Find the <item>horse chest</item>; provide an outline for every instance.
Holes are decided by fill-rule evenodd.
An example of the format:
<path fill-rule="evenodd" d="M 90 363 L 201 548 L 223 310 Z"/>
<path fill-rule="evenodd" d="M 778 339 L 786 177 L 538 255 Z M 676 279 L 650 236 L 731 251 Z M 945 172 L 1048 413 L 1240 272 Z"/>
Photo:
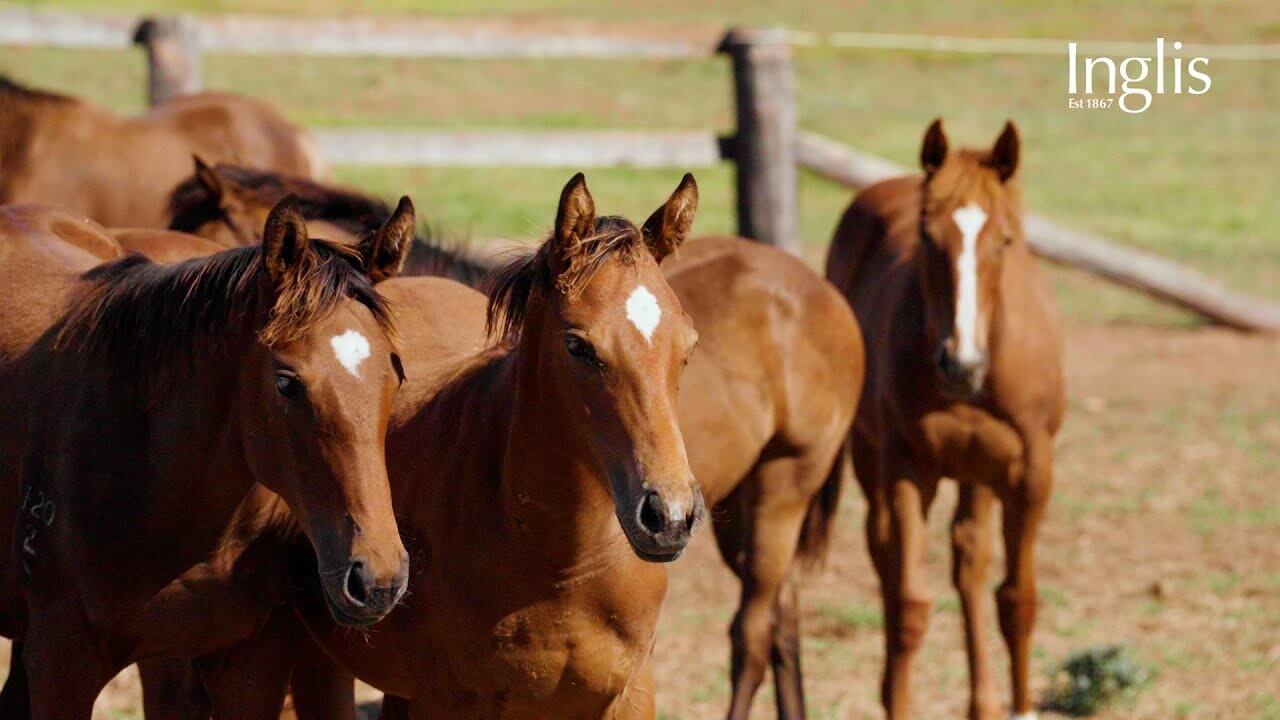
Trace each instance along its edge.
<path fill-rule="evenodd" d="M 497 698 L 500 705 L 556 707 L 606 705 L 631 682 L 647 657 L 651 646 L 654 621 L 648 618 L 631 620 L 578 603 L 549 601 L 530 606 L 504 616 L 492 625 L 485 642 L 475 644 L 476 652 L 465 652 L 453 669 L 462 684 L 478 695 Z"/>
<path fill-rule="evenodd" d="M 1024 451 L 1023 441 L 1016 429 L 1007 422 L 973 406 L 964 405 L 924 415 L 920 421 L 921 433 L 941 474 L 951 477 L 964 477 L 977 467 L 1001 466 L 1011 468 L 1021 463 Z"/>

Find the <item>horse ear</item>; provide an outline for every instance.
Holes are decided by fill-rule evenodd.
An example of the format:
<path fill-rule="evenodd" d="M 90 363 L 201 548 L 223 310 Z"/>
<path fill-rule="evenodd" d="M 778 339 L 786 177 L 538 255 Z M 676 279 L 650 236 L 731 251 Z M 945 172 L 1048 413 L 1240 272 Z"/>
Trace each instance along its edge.
<path fill-rule="evenodd" d="M 686 173 L 681 182 L 666 203 L 657 209 L 643 225 L 642 232 L 645 241 L 656 260 L 660 262 L 684 242 L 694 221 L 698 205 L 699 195 L 696 182 L 692 174 Z"/>
<path fill-rule="evenodd" d="M 392 214 L 376 232 L 359 242 L 359 250 L 364 260 L 366 271 L 371 280 L 375 284 L 394 276 L 399 273 L 404 263 L 415 237 L 415 210 L 412 202 L 408 196 L 403 196 Z"/>
<path fill-rule="evenodd" d="M 942 125 L 942 118 L 935 118 L 926 131 L 922 145 L 920 157 L 922 168 L 926 175 L 931 175 L 944 163 L 948 150 L 948 141 Z"/>
<path fill-rule="evenodd" d="M 211 167 L 197 154 L 193 154 L 194 168 L 194 177 L 214 201 L 220 203 L 225 194 L 225 189 L 221 178 L 215 170 Z"/>
<path fill-rule="evenodd" d="M 1018 130 L 1012 120 L 1008 120 L 992 148 L 987 164 L 997 172 L 1002 182 L 1006 181 L 1015 174 L 1019 164 L 1020 146 L 1020 139 Z"/>
<path fill-rule="evenodd" d="M 296 195 L 290 193 L 280 200 L 271 210 L 266 220 L 263 232 L 262 249 L 264 266 L 269 279 L 277 285 L 281 284 L 299 265 L 311 248 L 305 219 L 300 209 Z"/>
<path fill-rule="evenodd" d="M 594 232 L 595 222 L 595 211 L 593 199 L 586 185 L 584 175 L 580 172 L 573 176 L 563 189 L 559 203 L 552 242 L 558 259 L 567 263 L 580 248 L 582 241 Z"/>

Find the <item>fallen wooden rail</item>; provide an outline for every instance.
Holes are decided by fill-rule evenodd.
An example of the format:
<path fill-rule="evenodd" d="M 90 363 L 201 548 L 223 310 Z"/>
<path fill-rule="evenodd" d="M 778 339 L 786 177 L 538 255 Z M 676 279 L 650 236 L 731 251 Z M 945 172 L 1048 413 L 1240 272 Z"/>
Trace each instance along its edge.
<path fill-rule="evenodd" d="M 1029 213 L 1024 221 L 1027 239 L 1034 252 L 1050 261 L 1091 273 L 1175 305 L 1219 324 L 1247 331 L 1280 332 L 1280 305 L 1234 292 L 1196 271 L 1151 253 L 1111 243 L 1097 236 L 1064 228 L 1043 217 Z M 814 133 L 799 132 L 796 143 L 797 163 L 817 174 L 851 188 L 858 189 L 910 171 L 881 158 L 854 150 L 834 140 Z"/>

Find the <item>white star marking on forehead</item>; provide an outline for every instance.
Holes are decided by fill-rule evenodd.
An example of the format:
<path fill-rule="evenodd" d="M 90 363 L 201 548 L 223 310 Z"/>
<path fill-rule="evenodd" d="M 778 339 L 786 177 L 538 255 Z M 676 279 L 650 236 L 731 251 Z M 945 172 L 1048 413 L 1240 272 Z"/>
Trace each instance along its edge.
<path fill-rule="evenodd" d="M 661 319 L 662 312 L 655 296 L 644 285 L 638 285 L 626 301 L 626 314 L 628 319 L 644 337 L 647 343 L 651 343 L 652 336 Z"/>
<path fill-rule="evenodd" d="M 353 377 L 360 378 L 359 369 L 362 362 L 370 356 L 370 345 L 366 337 L 354 330 L 348 329 L 343 334 L 332 337 L 330 343 L 339 362 Z"/>

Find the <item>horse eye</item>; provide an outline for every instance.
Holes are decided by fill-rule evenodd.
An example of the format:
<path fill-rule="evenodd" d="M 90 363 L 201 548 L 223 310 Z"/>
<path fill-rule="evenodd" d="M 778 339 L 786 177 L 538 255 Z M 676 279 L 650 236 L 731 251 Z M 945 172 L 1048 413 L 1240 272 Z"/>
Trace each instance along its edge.
<path fill-rule="evenodd" d="M 591 344 L 581 337 L 574 334 L 566 334 L 565 341 L 566 350 L 571 356 L 588 363 L 598 368 L 603 366 Z"/>
<path fill-rule="evenodd" d="M 275 385 L 277 390 L 283 397 L 292 399 L 298 396 L 302 390 L 302 384 L 299 378 L 295 374 L 285 371 L 277 371 L 274 376 Z"/>

